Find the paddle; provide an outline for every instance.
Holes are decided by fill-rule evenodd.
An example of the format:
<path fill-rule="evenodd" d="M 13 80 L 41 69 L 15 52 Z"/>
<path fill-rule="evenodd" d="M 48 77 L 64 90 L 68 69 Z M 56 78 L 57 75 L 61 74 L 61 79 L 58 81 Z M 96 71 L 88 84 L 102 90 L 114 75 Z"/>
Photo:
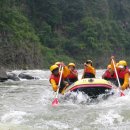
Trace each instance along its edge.
<path fill-rule="evenodd" d="M 52 106 L 57 106 L 59 104 L 58 97 L 60 86 L 62 75 L 63 71 L 63 67 L 61 67 L 61 71 L 59 81 L 58 85 L 58 89 L 57 89 L 55 98 L 52 103 Z"/>
<path fill-rule="evenodd" d="M 121 87 L 121 86 L 117 72 L 117 70 L 113 59 L 112 58 L 112 62 L 114 66 L 115 74 L 116 72 L 116 76 L 118 83 L 120 89 Z M 125 96 L 125 95 L 122 90 L 119 89 L 120 93 L 120 96 Z"/>

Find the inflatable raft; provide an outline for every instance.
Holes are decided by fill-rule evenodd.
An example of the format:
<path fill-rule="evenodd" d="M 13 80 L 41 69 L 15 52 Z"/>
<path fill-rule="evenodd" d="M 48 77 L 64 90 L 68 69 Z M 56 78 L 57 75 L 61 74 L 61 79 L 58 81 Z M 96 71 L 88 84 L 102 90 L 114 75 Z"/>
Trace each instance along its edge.
<path fill-rule="evenodd" d="M 65 89 L 63 92 L 65 94 L 69 92 L 79 92 L 79 91 L 84 93 L 88 95 L 88 96 L 92 98 L 96 98 L 100 95 L 103 94 L 109 96 L 107 95 L 112 95 L 112 88 L 113 90 L 112 84 L 108 81 L 103 79 L 89 78 L 84 78 L 86 79 L 82 79 L 77 81 Z"/>

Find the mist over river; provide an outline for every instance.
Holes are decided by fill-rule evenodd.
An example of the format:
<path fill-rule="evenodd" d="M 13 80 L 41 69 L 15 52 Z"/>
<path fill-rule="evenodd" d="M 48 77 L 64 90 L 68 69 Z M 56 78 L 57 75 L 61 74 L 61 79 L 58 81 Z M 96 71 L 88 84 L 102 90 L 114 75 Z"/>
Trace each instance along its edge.
<path fill-rule="evenodd" d="M 75 102 L 71 99 L 65 101 L 64 96 L 60 95 L 59 99 L 60 104 L 56 107 L 52 107 L 51 104 L 54 99 L 55 94 L 53 92 L 48 79 L 49 79 L 50 71 L 48 70 L 23 70 L 27 73 L 33 76 L 39 77 L 39 80 L 27 80 L 23 79 L 19 81 L 15 81 L 9 80 L 0 84 L 0 130 L 130 130 L 130 90 L 126 91 L 126 96 L 120 97 L 116 94 L 110 97 L 106 100 L 101 99 L 100 98 L 98 102 L 86 103 L 86 96 L 79 94 Z M 96 77 L 100 78 L 104 70 L 97 70 Z M 24 72 L 21 70 L 16 70 L 12 73 L 18 74 Z M 79 78 L 80 80 L 83 70 L 78 70 L 79 74 Z"/>

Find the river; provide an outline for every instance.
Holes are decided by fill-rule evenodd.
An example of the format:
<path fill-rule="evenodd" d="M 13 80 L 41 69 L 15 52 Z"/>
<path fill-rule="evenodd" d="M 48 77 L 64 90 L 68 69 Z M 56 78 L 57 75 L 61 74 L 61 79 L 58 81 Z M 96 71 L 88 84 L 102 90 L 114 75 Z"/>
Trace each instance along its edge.
<path fill-rule="evenodd" d="M 26 72 L 31 75 L 36 76 L 40 78 L 39 80 L 30 80 L 12 81 L 10 80 L 6 82 L 0 84 L 0 130 L 130 130 L 130 94 L 129 89 L 124 97 L 120 97 L 116 94 L 110 97 L 106 100 L 101 100 L 97 102 L 93 102 L 88 104 L 83 103 L 84 100 L 86 100 L 83 95 L 79 95 L 79 96 L 76 102 L 74 102 L 71 100 L 64 100 L 63 96 L 59 96 L 59 105 L 56 107 L 52 107 L 51 104 L 53 100 L 55 95 L 50 85 L 48 80 L 50 73 L 48 70 L 27 70 Z M 97 77 L 101 77 L 103 70 L 97 70 Z M 14 71 L 14 73 L 18 74 L 24 71 L 21 70 Z M 80 79 L 81 77 L 82 70 L 78 70 Z"/>

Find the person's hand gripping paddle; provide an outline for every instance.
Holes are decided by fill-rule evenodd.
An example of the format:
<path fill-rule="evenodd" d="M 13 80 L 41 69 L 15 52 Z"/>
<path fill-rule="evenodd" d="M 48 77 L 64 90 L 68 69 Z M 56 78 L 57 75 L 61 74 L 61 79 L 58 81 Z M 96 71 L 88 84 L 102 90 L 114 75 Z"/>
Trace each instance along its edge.
<path fill-rule="evenodd" d="M 113 59 L 112 58 L 112 62 L 114 66 L 115 74 L 116 72 L 116 77 L 118 82 L 120 94 L 120 96 L 125 96 L 125 95 L 121 89 L 120 91 L 121 86 L 117 72 L 117 70 Z"/>
<path fill-rule="evenodd" d="M 60 86 L 62 75 L 63 71 L 63 67 L 59 67 L 61 68 L 61 71 L 58 85 L 58 89 L 57 89 L 55 98 L 52 103 L 52 106 L 57 106 L 59 104 L 58 97 Z"/>

